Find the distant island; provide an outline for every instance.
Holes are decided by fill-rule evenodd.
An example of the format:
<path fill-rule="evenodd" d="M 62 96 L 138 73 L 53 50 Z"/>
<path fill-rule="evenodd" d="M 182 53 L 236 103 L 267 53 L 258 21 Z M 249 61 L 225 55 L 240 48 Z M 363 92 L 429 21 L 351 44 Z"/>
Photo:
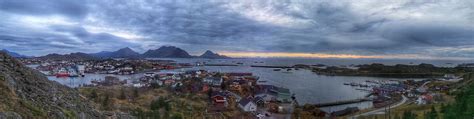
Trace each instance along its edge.
<path fill-rule="evenodd" d="M 466 67 L 437 67 L 431 64 L 427 64 L 423 63 L 418 65 L 407 65 L 403 64 L 391 65 L 387 65 L 375 63 L 371 64 L 358 65 L 353 67 L 346 67 L 326 66 L 312 67 L 311 69 L 312 71 L 321 75 L 338 76 L 365 76 L 382 77 L 405 78 L 435 78 L 442 77 L 446 74 L 453 74 L 458 73 L 471 72 L 473 69 Z"/>
<path fill-rule="evenodd" d="M 231 58 L 224 55 L 220 55 L 209 50 L 207 50 L 204 54 L 200 55 L 199 58 L 214 59 L 226 59 Z"/>

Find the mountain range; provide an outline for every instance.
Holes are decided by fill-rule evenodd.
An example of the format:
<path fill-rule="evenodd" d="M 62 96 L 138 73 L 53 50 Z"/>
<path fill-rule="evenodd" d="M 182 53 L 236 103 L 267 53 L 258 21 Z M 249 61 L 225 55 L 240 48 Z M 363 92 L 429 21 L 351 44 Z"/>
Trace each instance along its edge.
<path fill-rule="evenodd" d="M 103 51 L 98 53 L 94 53 L 90 54 L 90 55 L 100 58 L 131 58 L 140 57 L 140 54 L 134 51 L 128 47 L 124 48 L 123 48 L 116 51 L 111 52 L 107 51 Z"/>
<path fill-rule="evenodd" d="M 191 55 L 186 51 L 180 48 L 173 46 L 163 46 L 161 47 L 153 50 L 149 50 L 142 54 L 139 53 L 128 47 L 120 49 L 116 51 L 104 51 L 96 53 L 92 53 L 88 54 L 79 52 L 61 55 L 62 54 L 49 54 L 45 56 L 37 57 L 40 58 L 56 60 L 69 60 L 67 59 L 84 60 L 104 59 L 111 58 L 196 58 L 219 59 L 224 59 L 231 58 L 223 55 L 220 55 L 209 50 L 206 51 L 206 52 L 199 56 L 193 56 Z"/>
<path fill-rule="evenodd" d="M 0 50 L 0 51 L 4 52 L 13 57 L 18 58 L 29 58 L 30 56 L 23 55 L 18 53 L 14 52 L 4 49 Z"/>
<path fill-rule="evenodd" d="M 49 54 L 44 56 L 38 57 L 37 58 L 45 60 L 79 60 L 77 61 L 82 60 L 91 60 L 100 59 L 92 55 L 84 53 L 78 52 L 77 53 L 63 54 L 65 55 L 60 54 L 52 53 L 54 54 Z"/>

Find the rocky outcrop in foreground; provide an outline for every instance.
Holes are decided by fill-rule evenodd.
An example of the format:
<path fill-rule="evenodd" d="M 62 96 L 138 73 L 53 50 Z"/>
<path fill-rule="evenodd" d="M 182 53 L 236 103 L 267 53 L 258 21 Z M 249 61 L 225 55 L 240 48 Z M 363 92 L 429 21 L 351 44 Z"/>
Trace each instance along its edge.
<path fill-rule="evenodd" d="M 99 118 L 100 114 L 87 100 L 80 96 L 79 92 L 77 90 L 67 87 L 56 82 L 50 81 L 42 74 L 25 66 L 15 59 L 3 52 L 0 52 L 0 118 L 75 118 Z"/>

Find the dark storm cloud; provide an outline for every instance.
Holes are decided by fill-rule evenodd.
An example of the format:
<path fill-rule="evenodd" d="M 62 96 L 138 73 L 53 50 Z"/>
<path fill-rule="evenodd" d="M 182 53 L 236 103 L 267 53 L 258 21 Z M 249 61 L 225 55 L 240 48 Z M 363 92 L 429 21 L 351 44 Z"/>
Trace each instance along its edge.
<path fill-rule="evenodd" d="M 388 1 L 293 1 L 289 0 L 277 1 L 255 1 L 249 0 L 221 1 L 205 0 L 201 1 L 189 0 L 139 0 L 131 1 L 127 0 L 45 1 L 23 0 L 19 1 L 0 1 L 0 14 L 8 19 L 0 22 L 0 40 L 12 42 L 0 46 L 20 48 L 27 45 L 26 41 L 30 41 L 35 47 L 71 48 L 65 52 L 71 52 L 77 50 L 83 50 L 88 52 L 118 49 L 125 46 L 129 46 L 142 51 L 166 45 L 175 45 L 195 53 L 209 49 L 220 51 L 255 51 L 278 52 L 332 53 L 367 54 L 424 54 L 428 51 L 433 51 L 428 55 L 437 56 L 472 56 L 464 54 L 474 52 L 469 46 L 474 46 L 473 2 L 469 1 Z M 26 16 L 36 16 L 32 18 L 26 17 L 27 21 L 21 21 Z M 40 53 L 50 52 L 54 50 L 45 50 Z M 23 23 L 15 23 L 17 19 Z"/>
<path fill-rule="evenodd" d="M 76 18 L 77 17 L 83 17 L 88 13 L 86 4 L 84 4 L 84 1 L 76 0 L 1 0 L 0 3 L 0 10 L 3 11 L 13 13 L 32 15 L 49 15 L 54 14 L 65 15 Z"/>
<path fill-rule="evenodd" d="M 1 45 L 6 45 L 11 44 L 10 49 L 19 51 L 32 50 L 42 55 L 53 52 L 58 53 L 83 52 L 89 52 L 87 53 L 96 52 L 102 50 L 114 50 L 118 47 L 135 47 L 136 45 L 128 42 L 124 39 L 110 34 L 104 33 L 92 33 L 85 31 L 83 27 L 77 26 L 61 26 L 58 25 L 54 26 L 50 26 L 51 30 L 57 33 L 54 34 L 46 32 L 39 33 L 43 35 L 23 36 L 15 36 L 15 34 L 4 34 L 0 35 L 0 41 L 7 43 Z"/>
<path fill-rule="evenodd" d="M 399 41 L 399 44 L 407 44 L 421 46 L 454 46 L 466 44 L 474 44 L 474 29 L 467 27 L 463 26 L 443 25 L 439 23 L 428 23 L 402 23 L 386 24 L 383 29 L 387 31 L 381 33 L 384 38 L 390 39 L 395 41 Z"/>
<path fill-rule="evenodd" d="M 150 36 L 165 42 L 171 42 L 189 44 L 219 44 L 233 42 L 249 36 L 256 35 L 268 30 L 267 28 L 272 26 L 266 26 L 243 17 L 235 13 L 226 12 L 225 9 L 221 8 L 222 3 L 192 2 L 178 2 L 174 1 L 168 2 L 148 2 L 142 3 L 125 3 L 119 2 L 113 3 L 105 2 L 97 6 L 108 6 L 101 12 L 99 17 L 119 26 L 126 27 L 132 26 L 140 31 L 140 33 Z M 152 10 L 147 10 L 139 7 L 143 5 L 147 5 L 147 7 L 151 7 Z M 120 4 L 125 4 L 127 7 L 112 5 L 103 5 L 106 4 Z M 135 8 L 135 10 L 125 10 L 123 9 Z M 103 9 L 101 7 L 97 9 Z M 126 24 L 121 24 L 125 22 Z"/>

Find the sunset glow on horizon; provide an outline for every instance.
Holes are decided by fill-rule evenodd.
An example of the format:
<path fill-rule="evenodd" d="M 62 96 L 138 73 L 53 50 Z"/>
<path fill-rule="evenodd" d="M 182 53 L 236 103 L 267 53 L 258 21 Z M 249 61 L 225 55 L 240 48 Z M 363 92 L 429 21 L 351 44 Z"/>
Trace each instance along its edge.
<path fill-rule="evenodd" d="M 388 56 L 374 55 L 363 55 L 343 54 L 335 54 L 315 53 L 296 53 L 278 52 L 223 52 L 219 54 L 225 55 L 231 57 L 286 57 L 305 58 L 385 58 Z"/>
<path fill-rule="evenodd" d="M 219 54 L 231 57 L 238 58 L 331 58 L 352 59 L 435 59 L 456 60 L 468 60 L 468 59 L 457 57 L 444 57 L 444 58 L 428 56 L 422 56 L 415 54 L 408 54 L 386 55 L 366 55 L 344 54 L 338 54 L 316 53 L 300 53 L 278 52 L 219 52 Z"/>

